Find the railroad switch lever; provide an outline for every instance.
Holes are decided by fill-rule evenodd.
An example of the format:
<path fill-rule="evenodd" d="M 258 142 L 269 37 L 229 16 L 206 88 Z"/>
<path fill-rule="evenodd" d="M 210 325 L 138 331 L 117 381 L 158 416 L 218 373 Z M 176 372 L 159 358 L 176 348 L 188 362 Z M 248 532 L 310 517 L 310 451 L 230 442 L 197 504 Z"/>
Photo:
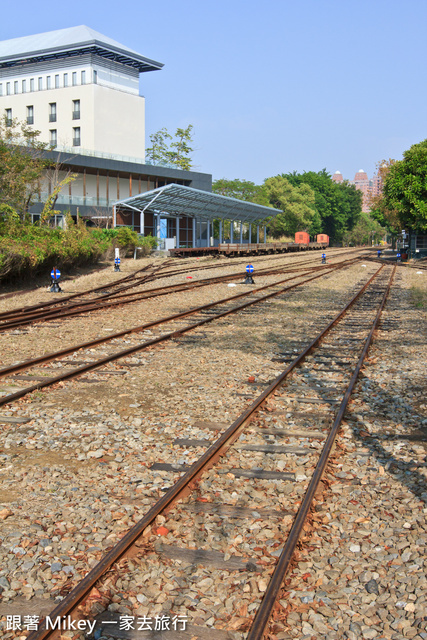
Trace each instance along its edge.
<path fill-rule="evenodd" d="M 244 284 L 255 284 L 255 283 L 252 276 L 254 269 L 253 265 L 252 264 L 248 264 L 246 268 L 246 272 L 247 274 Z"/>
<path fill-rule="evenodd" d="M 120 271 L 120 249 L 116 247 L 115 250 L 115 258 L 114 262 L 115 264 L 114 269 L 115 273 L 116 271 Z"/>
<path fill-rule="evenodd" d="M 324 253 L 322 253 L 322 258 L 321 262 L 322 264 L 326 264 L 326 254 Z"/>
<path fill-rule="evenodd" d="M 59 285 L 59 279 L 61 275 L 60 271 L 55 267 L 54 267 L 51 272 L 51 283 L 50 292 L 57 293 L 61 292 L 62 290 Z"/>

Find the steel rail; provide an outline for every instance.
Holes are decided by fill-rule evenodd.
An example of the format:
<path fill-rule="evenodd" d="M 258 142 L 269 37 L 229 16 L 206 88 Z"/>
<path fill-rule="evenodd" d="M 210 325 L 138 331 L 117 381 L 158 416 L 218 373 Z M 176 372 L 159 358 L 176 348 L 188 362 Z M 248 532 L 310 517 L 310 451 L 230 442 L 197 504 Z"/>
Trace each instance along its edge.
<path fill-rule="evenodd" d="M 41 309 L 53 307 L 59 309 L 68 301 L 76 298 L 85 296 L 92 293 L 115 287 L 136 277 L 136 274 L 146 271 L 149 267 L 147 266 L 135 272 L 131 275 L 114 282 L 110 282 L 102 286 L 91 289 L 81 292 L 72 294 L 60 300 L 52 300 L 43 302 L 32 306 L 17 308 L 4 312 L 0 313 L 0 320 L 4 318 L 10 318 L 10 316 L 19 316 L 19 314 L 29 314 L 32 312 L 36 312 Z M 144 284 L 153 274 L 148 275 L 138 279 L 137 283 L 132 283 L 119 289 L 120 292 L 139 285 L 141 280 Z M 107 292 L 105 295 L 101 295 L 96 299 L 101 299 L 109 295 L 115 295 Z M 157 269 L 153 269 L 154 274 L 162 267 L 159 266 Z"/>
<path fill-rule="evenodd" d="M 247 307 L 277 296 L 296 287 L 300 286 L 334 271 L 337 267 L 331 267 L 329 271 L 325 271 L 320 274 L 266 295 L 192 324 L 161 336 L 102 358 L 94 362 L 83 365 L 71 371 L 63 373 L 57 376 L 47 378 L 12 394 L 0 398 L 0 406 L 7 404 L 34 391 L 80 375 L 86 372 L 93 370 L 111 362 L 160 343 L 180 336 L 194 329 L 241 310 Z M 243 297 L 248 296 L 248 291 L 240 294 L 182 312 L 166 318 L 148 323 L 144 325 L 85 343 L 5 368 L 0 370 L 0 377 L 4 377 L 42 363 L 48 362 L 86 347 L 101 343 L 131 333 L 142 331 L 148 328 L 188 316 L 209 308 Z M 266 285 L 250 292 L 250 294 L 302 277 L 298 275 L 273 284 Z"/>
<path fill-rule="evenodd" d="M 11 318 L 6 322 L 0 324 L 0 333 L 9 330 L 30 324 L 64 318 L 73 316 L 140 301 L 181 291 L 233 280 L 241 274 L 228 274 L 189 283 L 181 283 L 154 288 L 132 293 L 121 293 L 126 289 L 144 284 L 151 277 L 131 285 L 111 294 L 106 294 L 107 300 L 90 300 L 85 303 L 78 303 L 69 307 L 58 307 L 46 313 L 39 313 L 35 312 L 26 316 L 19 315 Z M 265 276 L 281 273 L 291 273 L 296 271 L 309 272 L 320 271 L 328 268 L 327 264 L 309 267 L 285 269 L 281 267 L 274 269 L 264 269 L 258 271 L 258 275 Z M 341 266 L 356 262 L 359 257 L 348 259 L 340 263 L 328 266 Z M 125 300 L 117 300 L 122 297 L 129 298 Z"/>
<path fill-rule="evenodd" d="M 222 455 L 233 443 L 238 437 L 253 415 L 276 390 L 293 370 L 298 366 L 354 304 L 383 269 L 382 265 L 333 319 L 318 335 L 255 400 L 206 451 L 149 510 L 146 515 L 127 532 L 121 539 L 88 573 L 57 606 L 49 615 L 53 618 L 69 615 L 80 604 L 84 601 L 101 576 L 121 559 L 149 526 L 153 524 L 157 516 L 167 509 L 172 503 L 178 501 L 201 474 L 209 469 L 218 457 Z M 55 630 L 40 628 L 28 635 L 27 640 L 44 640 L 52 635 Z"/>
<path fill-rule="evenodd" d="M 0 319 L 7 319 L 20 318 L 20 314 L 26 314 L 26 317 L 30 317 L 32 311 L 37 312 L 41 309 L 51 307 L 60 310 L 65 307 L 64 302 L 109 288 L 115 287 L 119 284 L 134 278 L 137 274 L 150 268 L 150 265 L 149 265 L 117 281 L 108 283 L 99 287 L 70 295 L 60 300 L 47 301 L 39 304 L 25 307 L 17 308 L 4 312 L 0 313 Z M 123 287 L 117 291 L 112 293 L 108 293 L 103 296 L 90 300 L 86 303 L 77 303 L 77 305 L 94 303 L 103 298 L 116 298 L 122 295 L 133 295 L 120 293 L 129 288 L 133 288 L 142 284 L 147 280 L 141 282 L 133 283 L 127 287 Z M 218 265 L 211 265 L 195 269 L 194 267 L 187 269 L 169 272 L 160 275 L 157 273 L 155 279 L 167 278 L 196 270 L 203 270 L 207 269 L 218 268 Z M 312 264 L 315 260 L 307 260 L 296 263 L 287 265 L 283 265 L 282 270 L 289 272 L 294 270 L 298 270 L 300 266 Z M 238 277 L 240 273 L 214 277 L 219 280 L 226 278 Z M 170 260 L 158 267 L 153 269 L 154 272 L 163 270 L 169 264 Z M 348 255 L 349 251 L 336 253 L 333 256 L 334 258 L 343 255 Z M 258 271 L 260 275 L 266 275 L 269 268 Z M 6 327 L 6 323 L 0 325 L 0 330 L 4 327 Z M 187 286 L 194 285 L 197 283 L 186 283 Z M 15 328 L 11 326 L 7 325 L 8 328 Z M 168 285 L 171 287 L 180 285 Z M 219 266 L 230 266 L 228 264 Z M 39 316 L 43 319 L 43 314 Z"/>
<path fill-rule="evenodd" d="M 183 290 L 231 280 L 242 275 L 238 273 L 218 276 L 191 283 L 182 283 L 131 293 L 122 293 L 127 290 L 146 283 L 150 279 L 151 275 L 141 279 L 137 282 L 121 288 L 117 291 L 112 293 L 107 293 L 97 298 L 75 303 L 71 305 L 64 305 L 62 299 L 59 303 L 50 301 L 31 307 L 0 313 L 0 320 L 6 320 L 0 323 L 0 332 L 31 324 L 35 322 L 42 322 L 106 308 L 120 304 L 116 299 L 124 297 L 137 296 L 131 299 L 125 300 L 121 304 L 126 304 L 152 297 L 145 294 L 158 291 L 158 295 L 165 295 L 170 292 L 163 289 L 171 289 L 171 293 L 177 290 Z M 292 266 L 290 269 L 279 267 L 275 269 L 267 268 L 258 271 L 258 275 L 271 275 L 278 273 L 297 271 L 301 269 Z M 326 267 L 317 265 L 310 268 L 314 270 L 321 269 Z M 47 306 L 51 307 L 49 311 L 41 311 Z M 80 296 L 76 294 L 64 301 Z M 303 271 L 309 269 L 308 265 Z M 105 300 L 113 301 L 105 303 Z"/>
<path fill-rule="evenodd" d="M 288 570 L 297 544 L 301 535 L 305 521 L 310 510 L 315 493 L 322 477 L 350 398 L 379 322 L 385 304 L 388 297 L 396 269 L 394 265 L 390 279 L 363 349 L 336 416 L 324 446 L 303 500 L 294 521 L 286 542 L 273 573 L 263 599 L 248 633 L 246 640 L 262 640 L 283 583 L 284 578 Z"/>

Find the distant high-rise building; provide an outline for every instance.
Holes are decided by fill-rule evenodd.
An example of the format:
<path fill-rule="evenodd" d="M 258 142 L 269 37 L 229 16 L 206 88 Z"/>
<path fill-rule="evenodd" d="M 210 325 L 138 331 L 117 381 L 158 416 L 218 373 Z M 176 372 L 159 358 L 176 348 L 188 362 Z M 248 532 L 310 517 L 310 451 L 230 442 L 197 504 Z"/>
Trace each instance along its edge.
<path fill-rule="evenodd" d="M 332 177 L 332 180 L 335 182 L 343 182 L 343 177 L 340 171 L 336 171 Z"/>
<path fill-rule="evenodd" d="M 373 179 L 369 179 L 367 173 L 361 168 L 355 175 L 354 180 L 348 182 L 353 185 L 362 192 L 363 196 L 362 205 L 362 212 L 369 212 L 370 208 L 370 202 L 372 195 L 379 195 L 382 190 L 382 182 L 380 173 L 374 174 Z M 336 171 L 332 177 L 333 182 L 341 183 L 344 179 L 340 171 Z"/>

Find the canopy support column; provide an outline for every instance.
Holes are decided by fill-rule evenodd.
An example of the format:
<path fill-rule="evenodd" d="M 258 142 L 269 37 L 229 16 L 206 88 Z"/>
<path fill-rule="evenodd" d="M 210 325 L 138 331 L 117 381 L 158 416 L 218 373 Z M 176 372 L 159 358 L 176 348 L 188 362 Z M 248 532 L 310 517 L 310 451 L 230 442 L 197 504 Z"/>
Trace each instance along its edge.
<path fill-rule="evenodd" d="M 230 243 L 232 244 L 234 241 L 234 221 L 230 221 Z"/>
<path fill-rule="evenodd" d="M 196 248 L 196 220 L 194 217 L 192 221 L 193 233 L 193 248 Z"/>
<path fill-rule="evenodd" d="M 249 223 L 249 230 L 248 243 L 251 244 L 252 240 L 252 223 Z"/>
<path fill-rule="evenodd" d="M 223 238 L 223 224 L 222 220 L 220 220 L 219 225 L 219 244 L 222 244 Z"/>
<path fill-rule="evenodd" d="M 207 220 L 207 246 L 209 249 L 210 245 L 210 222 L 211 221 Z"/>
<path fill-rule="evenodd" d="M 113 228 L 117 227 L 116 226 L 116 207 L 117 206 L 113 205 Z"/>
<path fill-rule="evenodd" d="M 266 226 L 264 226 L 264 227 L 264 242 L 266 245 L 267 241 L 266 228 Z"/>
<path fill-rule="evenodd" d="M 260 232 L 259 223 L 257 226 L 257 244 L 259 244 L 260 238 Z"/>
<path fill-rule="evenodd" d="M 243 224 L 241 220 L 240 225 L 240 244 L 244 243 L 243 242 Z"/>
<path fill-rule="evenodd" d="M 180 244 L 180 220 L 179 216 L 177 216 L 176 221 L 176 248 L 179 248 Z"/>
<path fill-rule="evenodd" d="M 143 209 L 140 213 L 140 233 L 141 235 L 145 235 L 145 217 Z"/>
<path fill-rule="evenodd" d="M 158 239 L 158 248 L 162 247 L 161 246 L 160 233 L 161 232 L 160 227 L 160 214 L 156 214 L 156 236 Z"/>

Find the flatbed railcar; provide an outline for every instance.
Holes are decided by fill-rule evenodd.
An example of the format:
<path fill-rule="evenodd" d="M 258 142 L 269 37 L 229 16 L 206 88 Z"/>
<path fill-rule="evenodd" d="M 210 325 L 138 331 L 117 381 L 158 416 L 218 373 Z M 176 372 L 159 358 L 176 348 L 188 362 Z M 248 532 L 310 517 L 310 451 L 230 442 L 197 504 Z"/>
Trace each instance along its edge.
<path fill-rule="evenodd" d="M 222 243 L 215 247 L 183 248 L 175 248 L 169 250 L 171 257 L 190 257 L 194 256 L 198 257 L 208 255 L 224 256 L 231 257 L 241 255 L 260 255 L 324 249 L 328 246 L 326 243 L 312 242 L 305 243 L 291 242 L 287 243 L 279 242 L 269 242 L 267 243 Z"/>

